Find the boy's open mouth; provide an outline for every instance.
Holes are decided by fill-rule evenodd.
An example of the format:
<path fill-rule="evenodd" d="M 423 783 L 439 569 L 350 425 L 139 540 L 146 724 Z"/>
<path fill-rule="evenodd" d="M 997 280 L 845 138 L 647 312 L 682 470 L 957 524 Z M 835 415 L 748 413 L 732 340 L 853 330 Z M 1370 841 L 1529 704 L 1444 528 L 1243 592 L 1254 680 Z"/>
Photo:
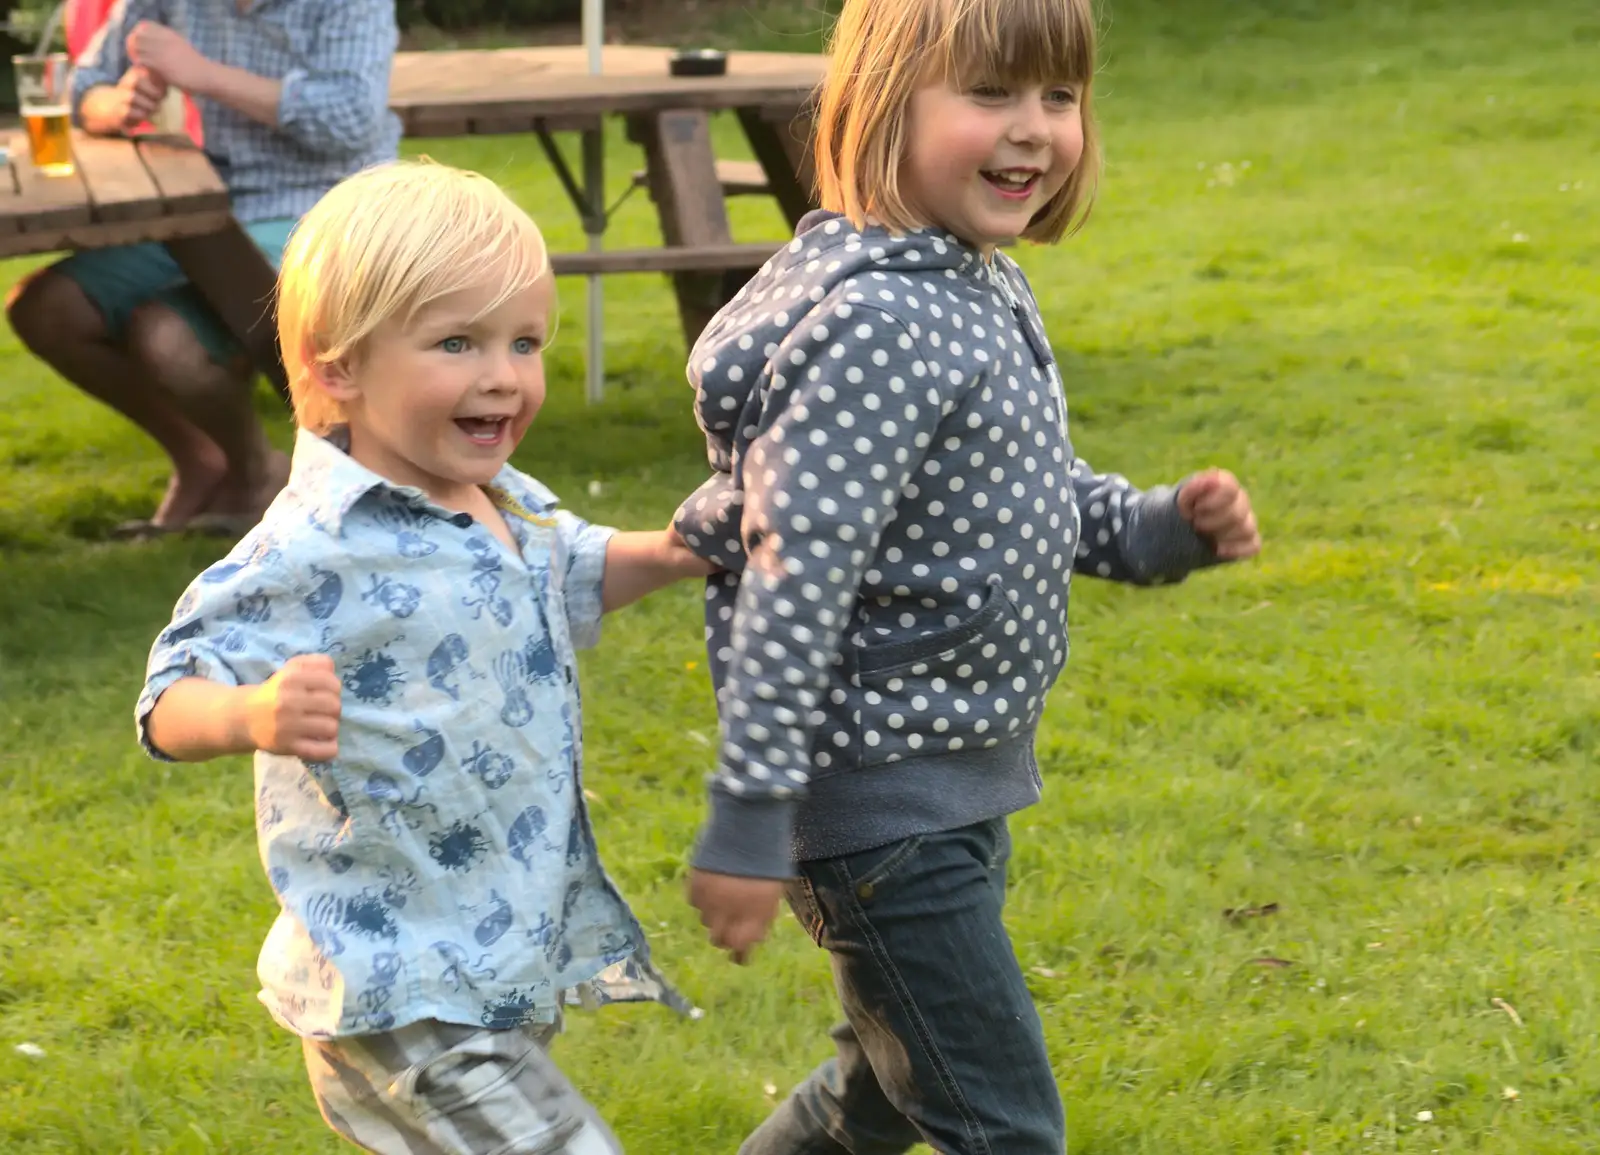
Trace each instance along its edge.
<path fill-rule="evenodd" d="M 487 446 L 497 444 L 509 428 L 509 418 L 502 417 L 492 418 L 474 418 L 457 418 L 455 423 L 474 443 Z"/>
<path fill-rule="evenodd" d="M 1026 169 L 1003 169 L 1001 170 L 985 170 L 980 174 L 996 191 L 1009 198 L 1023 199 L 1031 194 L 1041 178 L 1042 174 L 1036 170 Z"/>

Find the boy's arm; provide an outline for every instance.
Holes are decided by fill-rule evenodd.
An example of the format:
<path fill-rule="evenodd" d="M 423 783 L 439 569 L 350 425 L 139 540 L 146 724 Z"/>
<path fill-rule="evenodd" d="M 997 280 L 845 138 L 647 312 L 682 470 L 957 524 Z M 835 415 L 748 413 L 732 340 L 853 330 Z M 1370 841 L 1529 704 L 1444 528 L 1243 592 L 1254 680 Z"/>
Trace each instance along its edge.
<path fill-rule="evenodd" d="M 342 688 L 331 656 L 319 654 L 293 657 L 276 674 L 258 686 L 231 686 L 190 675 L 172 684 L 160 695 L 145 721 L 149 743 L 174 760 L 198 762 L 229 755 L 262 751 L 299 757 L 309 762 L 327 762 L 336 757 Z"/>
<path fill-rule="evenodd" d="M 327 741 L 325 726 L 304 727 L 301 716 L 327 712 L 306 685 L 337 694 L 338 683 L 331 660 L 316 652 L 323 648 L 322 631 L 283 562 L 267 552 L 270 546 L 253 531 L 227 556 L 193 581 L 177 604 L 171 621 L 151 647 L 144 687 L 135 709 L 138 738 L 148 753 L 157 759 L 194 761 L 257 749 L 299 754 L 302 740 Z M 306 671 L 324 669 L 327 678 L 307 679 Z M 317 761 L 321 746 L 303 751 Z"/>
<path fill-rule="evenodd" d="M 619 532 L 611 536 L 605 553 L 605 573 L 602 585 L 602 610 L 608 614 L 674 582 L 693 577 L 707 577 L 713 570 L 712 565 L 692 552 L 674 529 L 662 531 Z"/>

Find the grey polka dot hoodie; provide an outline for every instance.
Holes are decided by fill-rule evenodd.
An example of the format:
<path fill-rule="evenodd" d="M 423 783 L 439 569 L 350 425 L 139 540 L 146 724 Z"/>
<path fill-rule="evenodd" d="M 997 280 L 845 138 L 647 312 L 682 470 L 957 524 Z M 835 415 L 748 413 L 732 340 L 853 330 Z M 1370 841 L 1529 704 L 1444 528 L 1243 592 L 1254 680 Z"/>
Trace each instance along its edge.
<path fill-rule="evenodd" d="M 786 878 L 797 861 L 831 857 L 1010 813 L 1036 802 L 1042 785 L 1032 746 L 1047 694 L 1067 658 L 1067 598 L 1073 571 L 1143 584 L 1177 580 L 1216 557 L 1176 512 L 1176 488 L 1136 489 L 1120 476 L 1097 473 L 1072 450 L 1059 374 L 1026 278 L 1004 252 L 989 260 L 942 231 L 857 231 L 835 214 L 812 213 L 794 238 L 713 320 L 694 347 L 689 370 L 714 474 L 679 510 L 675 524 L 693 549 L 731 571 L 707 582 L 707 639 L 722 728 L 718 767 L 711 779 L 711 816 L 694 855 L 700 869 L 750 877 Z"/>

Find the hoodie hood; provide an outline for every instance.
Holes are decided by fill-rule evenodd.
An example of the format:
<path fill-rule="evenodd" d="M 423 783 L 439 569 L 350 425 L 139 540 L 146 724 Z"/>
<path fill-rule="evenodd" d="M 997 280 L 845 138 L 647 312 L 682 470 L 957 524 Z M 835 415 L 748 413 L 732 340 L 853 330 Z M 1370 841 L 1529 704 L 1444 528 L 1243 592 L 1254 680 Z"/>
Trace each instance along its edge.
<path fill-rule="evenodd" d="M 1000 265 L 943 230 L 924 228 L 896 236 L 877 226 L 857 232 L 842 215 L 818 209 L 800 220 L 794 240 L 768 261 L 701 334 L 690 357 L 689 377 L 697 390 L 697 418 L 709 441 L 712 467 L 726 470 L 730 464 L 719 451 L 760 408 L 771 359 L 785 339 L 802 324 L 814 323 L 812 313 L 842 283 L 853 278 L 927 278 L 930 273 L 988 282 L 1015 304 L 1018 291 Z M 869 280 L 864 287 L 869 300 L 873 294 Z"/>

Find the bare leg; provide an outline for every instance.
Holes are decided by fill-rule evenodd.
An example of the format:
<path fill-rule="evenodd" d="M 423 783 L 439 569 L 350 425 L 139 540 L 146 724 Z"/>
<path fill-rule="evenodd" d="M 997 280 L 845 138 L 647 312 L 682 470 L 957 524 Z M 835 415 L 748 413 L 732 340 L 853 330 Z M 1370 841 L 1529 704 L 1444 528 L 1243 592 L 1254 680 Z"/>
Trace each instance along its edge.
<path fill-rule="evenodd" d="M 238 515 L 248 521 L 261 514 L 287 479 L 287 458 L 270 447 L 252 403 L 253 369 L 241 354 L 226 366 L 218 365 L 197 339 L 186 321 L 165 305 L 153 302 L 138 307 L 129 318 L 127 339 L 130 356 L 143 367 L 145 377 L 158 383 L 187 418 L 222 450 L 227 470 L 204 505 L 205 515 Z"/>
<path fill-rule="evenodd" d="M 165 528 L 178 528 L 204 508 L 230 467 L 224 449 L 183 412 L 171 396 L 155 383 L 142 365 L 110 341 L 102 316 L 74 281 L 45 269 L 15 286 L 7 302 L 10 322 L 22 343 L 74 385 L 123 414 L 157 441 L 173 461 L 174 475 L 152 521 Z"/>

